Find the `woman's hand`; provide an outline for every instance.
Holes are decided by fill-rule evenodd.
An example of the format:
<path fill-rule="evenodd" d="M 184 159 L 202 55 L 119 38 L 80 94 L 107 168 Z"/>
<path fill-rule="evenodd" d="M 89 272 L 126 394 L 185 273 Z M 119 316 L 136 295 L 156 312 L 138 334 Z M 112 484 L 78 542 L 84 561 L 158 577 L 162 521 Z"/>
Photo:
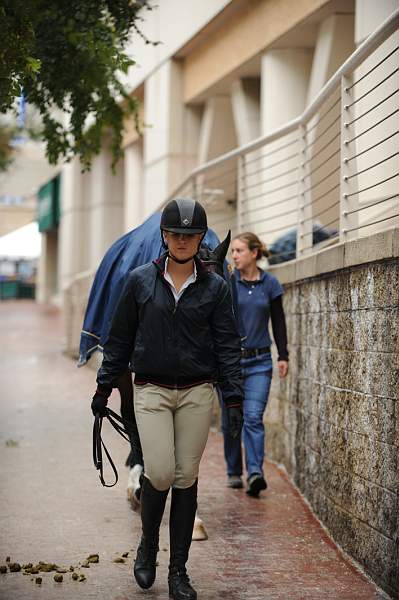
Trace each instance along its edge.
<path fill-rule="evenodd" d="M 108 388 L 103 386 L 98 385 L 97 389 L 92 399 L 91 407 L 94 417 L 98 413 L 102 417 L 106 416 L 106 408 L 108 401 L 108 399 L 112 392 L 112 388 Z"/>
<path fill-rule="evenodd" d="M 287 376 L 288 372 L 289 365 L 288 361 L 283 360 L 279 360 L 278 363 L 278 370 L 280 379 L 284 379 Z"/>

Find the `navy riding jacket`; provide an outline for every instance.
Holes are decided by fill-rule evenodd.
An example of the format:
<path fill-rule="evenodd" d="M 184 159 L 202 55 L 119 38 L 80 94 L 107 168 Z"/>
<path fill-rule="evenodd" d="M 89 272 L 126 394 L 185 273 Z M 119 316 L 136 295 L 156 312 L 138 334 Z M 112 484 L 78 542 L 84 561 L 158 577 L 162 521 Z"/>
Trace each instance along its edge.
<path fill-rule="evenodd" d="M 183 388 L 210 382 L 219 384 L 226 405 L 241 403 L 243 396 L 240 365 L 241 352 L 239 335 L 233 313 L 231 296 L 227 282 L 218 275 L 207 271 L 196 256 L 197 279 L 186 288 L 176 304 L 169 285 L 163 277 L 166 255 L 162 255 L 161 259 L 135 269 L 130 273 L 114 314 L 111 326 L 104 343 L 102 365 L 98 372 L 97 381 L 100 386 L 115 388 L 119 376 L 127 369 L 129 364 L 134 367 L 136 384 L 153 383 L 164 387 Z"/>
<path fill-rule="evenodd" d="M 103 258 L 96 273 L 90 293 L 84 318 L 80 341 L 78 366 L 84 366 L 95 351 L 102 351 L 104 342 L 108 333 L 114 311 L 129 273 L 132 269 L 145 264 L 159 257 L 164 251 L 160 231 L 160 213 L 156 213 L 145 220 L 143 224 L 116 240 L 106 253 Z M 208 229 L 203 243 L 213 250 L 219 243 L 219 239 L 213 231 Z"/>

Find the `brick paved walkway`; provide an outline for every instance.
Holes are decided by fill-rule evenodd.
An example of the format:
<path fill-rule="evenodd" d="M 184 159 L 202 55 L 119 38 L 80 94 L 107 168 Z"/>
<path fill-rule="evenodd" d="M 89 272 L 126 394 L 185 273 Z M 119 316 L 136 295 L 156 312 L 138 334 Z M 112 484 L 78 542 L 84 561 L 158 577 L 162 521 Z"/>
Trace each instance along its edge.
<path fill-rule="evenodd" d="M 55 583 L 52 573 L 42 573 L 43 583 L 38 585 L 23 573 L 0 574 L 0 600 L 87 600 L 124 600 L 167 599 L 167 523 L 162 528 L 157 582 L 151 591 L 145 592 L 138 589 L 131 575 L 133 555 L 139 532 L 139 518 L 130 509 L 125 496 L 126 473 L 123 465 L 128 446 L 112 432 L 105 431 L 113 457 L 120 466 L 121 482 L 113 489 L 103 489 L 91 461 L 91 434 L 92 420 L 88 405 L 94 388 L 94 372 L 87 368 L 77 369 L 71 360 L 62 355 L 62 331 L 58 312 L 27 301 L 0 303 L 0 449 L 0 564 L 4 564 L 7 556 L 21 563 L 54 562 L 63 567 L 76 566 L 92 553 L 99 553 L 100 562 L 80 571 L 87 575 L 84 583 L 73 581 L 69 572 L 62 583 Z M 209 534 L 209 541 L 193 543 L 190 561 L 190 572 L 200 600 L 335 600 L 380 599 L 387 598 L 342 558 L 285 475 L 270 463 L 266 467 L 270 488 L 259 500 L 248 498 L 242 490 L 235 491 L 226 488 L 220 433 L 211 433 L 201 470 L 199 507 Z M 125 552 L 131 552 L 125 564 L 114 563 L 113 559 Z M 110 405 L 117 410 L 118 405 L 115 397 Z"/>

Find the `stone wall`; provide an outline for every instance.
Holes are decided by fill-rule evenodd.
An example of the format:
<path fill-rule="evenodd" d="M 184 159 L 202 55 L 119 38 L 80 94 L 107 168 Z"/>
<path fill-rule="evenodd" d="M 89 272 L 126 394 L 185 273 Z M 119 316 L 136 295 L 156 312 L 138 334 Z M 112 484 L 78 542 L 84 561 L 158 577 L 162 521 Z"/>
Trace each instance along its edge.
<path fill-rule="evenodd" d="M 289 335 L 290 355 L 290 377 L 282 384 L 275 378 L 266 417 L 268 434 L 267 443 L 269 457 L 283 463 L 321 520 L 341 547 L 358 561 L 376 582 L 395 598 L 399 598 L 399 457 L 399 259 L 391 259 L 344 269 L 288 284 L 284 301 Z"/>

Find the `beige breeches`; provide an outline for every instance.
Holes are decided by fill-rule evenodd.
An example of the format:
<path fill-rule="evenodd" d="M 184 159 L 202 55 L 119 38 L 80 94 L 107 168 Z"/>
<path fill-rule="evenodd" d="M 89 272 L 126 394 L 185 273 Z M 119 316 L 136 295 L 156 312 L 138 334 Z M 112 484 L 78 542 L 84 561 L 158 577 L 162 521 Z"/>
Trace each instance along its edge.
<path fill-rule="evenodd" d="M 157 490 L 166 490 L 171 486 L 184 489 L 193 485 L 198 476 L 200 460 L 204 451 L 210 427 L 213 403 L 215 391 L 213 385 L 208 383 L 182 390 L 165 388 L 151 384 L 134 386 L 134 405 L 136 418 L 143 454 L 146 475 Z"/>

